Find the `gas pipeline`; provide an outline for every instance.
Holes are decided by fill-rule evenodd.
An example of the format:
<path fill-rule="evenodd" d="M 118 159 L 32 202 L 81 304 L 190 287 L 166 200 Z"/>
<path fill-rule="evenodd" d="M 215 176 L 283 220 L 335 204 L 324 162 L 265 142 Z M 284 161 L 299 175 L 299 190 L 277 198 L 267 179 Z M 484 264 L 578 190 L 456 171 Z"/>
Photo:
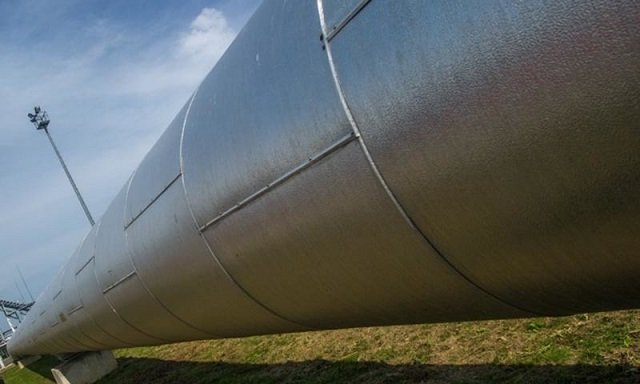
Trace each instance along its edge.
<path fill-rule="evenodd" d="M 91 351 L 192 340 L 351 327 L 559 315 L 640 307 L 640 1 L 515 1 L 335 0 L 301 1 L 268 0 L 263 3 L 171 123 L 64 266 L 39 297 L 7 347 L 14 356 Z"/>

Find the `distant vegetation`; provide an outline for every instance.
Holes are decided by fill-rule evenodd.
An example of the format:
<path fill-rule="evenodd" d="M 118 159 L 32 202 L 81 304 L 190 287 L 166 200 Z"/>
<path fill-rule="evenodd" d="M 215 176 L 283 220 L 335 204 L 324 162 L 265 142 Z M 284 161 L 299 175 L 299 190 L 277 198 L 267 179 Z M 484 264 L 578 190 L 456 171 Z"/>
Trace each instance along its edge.
<path fill-rule="evenodd" d="M 640 383 L 640 311 L 625 311 L 556 318 L 549 318 L 354 329 L 183 343 L 156 347 L 136 348 L 115 351 L 121 367 L 98 384 L 201 383 L 429 383 L 437 384 L 460 383 Z M 8 384 L 52 384 L 48 369 L 55 359 L 43 359 L 23 370 L 11 369 L 4 374 Z"/>

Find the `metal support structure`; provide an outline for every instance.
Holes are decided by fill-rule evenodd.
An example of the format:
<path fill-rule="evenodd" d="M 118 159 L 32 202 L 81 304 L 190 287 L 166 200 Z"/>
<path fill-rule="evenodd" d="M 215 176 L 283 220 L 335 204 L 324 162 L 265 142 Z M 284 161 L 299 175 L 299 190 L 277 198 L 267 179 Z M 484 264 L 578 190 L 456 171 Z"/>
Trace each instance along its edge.
<path fill-rule="evenodd" d="M 34 302 L 26 303 L 22 303 L 5 300 L 0 299 L 0 309 L 4 315 L 7 319 L 12 330 L 15 328 L 9 320 L 10 319 L 15 319 L 20 323 L 30 309 L 35 303 Z"/>
<path fill-rule="evenodd" d="M 26 303 L 22 303 L 0 299 L 0 310 L 5 317 L 10 329 L 5 331 L 0 331 L 0 363 L 2 358 L 8 356 L 8 352 L 6 350 L 6 345 L 16 331 L 17 326 L 12 323 L 10 319 L 18 320 L 18 326 L 22 321 L 31 307 L 36 303 L 34 302 Z"/>
<path fill-rule="evenodd" d="M 6 320 L 10 328 L 11 333 L 14 333 L 15 332 L 15 328 L 14 326 L 9 319 L 10 318 L 6 318 Z"/>

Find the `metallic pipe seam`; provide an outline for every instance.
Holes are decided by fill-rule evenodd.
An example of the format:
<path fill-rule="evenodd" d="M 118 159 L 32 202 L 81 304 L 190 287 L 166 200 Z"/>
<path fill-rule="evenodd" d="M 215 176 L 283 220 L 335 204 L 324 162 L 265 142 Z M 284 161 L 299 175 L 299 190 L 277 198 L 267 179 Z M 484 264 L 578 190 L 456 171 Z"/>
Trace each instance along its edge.
<path fill-rule="evenodd" d="M 191 97 L 184 117 L 180 135 L 180 141 L 178 146 L 179 154 L 179 162 L 180 172 L 182 176 L 181 181 L 182 187 L 188 209 L 191 216 L 196 227 L 199 228 L 200 226 L 193 211 L 193 209 L 184 180 L 184 171 L 185 173 L 184 164 L 183 150 L 184 146 L 184 137 L 186 126 L 190 113 L 192 105 L 199 92 L 201 83 L 196 89 Z M 212 256 L 216 261 L 219 265 L 219 262 L 212 252 Z M 206 244 L 206 241 L 203 237 L 203 240 Z"/>
<path fill-rule="evenodd" d="M 325 49 L 336 89 L 341 103 L 359 143 L 362 150 L 374 174 L 392 202 L 411 229 L 433 249 L 446 263 L 452 269 L 465 280 L 479 290 L 504 304 L 533 316 L 539 316 L 544 314 L 537 313 L 507 301 L 485 288 L 477 282 L 473 280 L 454 265 L 416 225 L 389 186 L 374 160 L 363 138 L 344 94 L 333 58 L 331 50 L 331 43 L 328 37 L 331 33 L 328 29 L 324 15 L 323 4 L 323 0 L 317 0 L 317 4 L 323 36 L 325 36 Z M 331 38 L 335 37 L 341 30 L 369 4 L 369 1 L 362 0 L 347 16 L 340 24 L 341 28 L 331 35 Z"/>
<path fill-rule="evenodd" d="M 268 183 L 277 178 L 283 173 L 285 173 L 307 159 L 310 154 L 300 153 L 301 156 L 290 162 L 283 160 L 281 164 L 271 169 L 264 175 L 258 176 L 260 181 L 253 180 L 253 182 L 243 183 L 242 188 L 237 194 L 234 194 L 232 199 L 223 199 L 211 203 L 216 203 L 214 208 L 210 212 L 202 211 L 202 191 L 197 189 L 191 192 L 193 193 L 192 206 L 195 207 L 194 212 L 197 216 L 200 223 L 207 222 L 212 218 L 216 216 L 222 211 L 236 203 Z M 243 290 L 268 307 L 271 308 L 270 312 L 282 313 L 286 319 L 294 318 L 297 324 L 305 324 L 307 329 L 309 322 L 303 319 L 296 319 L 294 315 L 290 313 L 290 309 L 284 308 L 276 303 L 265 297 L 260 289 L 256 290 L 253 286 L 242 277 L 241 272 L 226 257 L 228 250 L 227 245 L 223 244 L 218 245 L 213 237 L 215 232 L 205 232 L 208 244 L 217 255 L 229 275 L 241 285 Z M 185 143 L 182 147 L 192 152 L 184 152 L 187 169 L 184 170 L 185 174 L 184 181 L 188 189 L 195 188 L 194 183 L 197 179 L 191 179 L 190 171 L 193 166 L 199 177 L 201 170 L 194 164 L 189 162 L 195 152 L 192 148 L 189 147 L 191 137 L 191 132 L 185 131 Z M 206 98 L 199 96 L 195 103 L 200 109 L 196 110 L 200 113 L 209 109 L 215 110 L 216 107 L 206 100 L 215 102 L 215 95 L 208 94 Z M 315 153 L 346 134 L 351 130 L 342 128 L 340 133 L 326 141 L 317 141 L 317 147 L 307 153 Z M 306 31 L 304 35 L 308 38 L 303 42 L 313 49 L 317 43 L 316 28 L 311 28 L 305 27 Z M 308 7 L 304 17 L 311 16 L 308 20 L 311 20 L 314 24 L 318 20 L 317 15 L 317 11 L 312 7 Z M 326 66 L 323 52 L 318 52 L 317 58 L 314 56 L 314 62 L 307 63 L 314 66 L 317 61 L 319 67 Z M 324 87 L 326 89 L 331 89 L 330 83 L 331 78 L 327 66 L 326 77 L 322 78 L 324 84 L 329 85 Z M 193 129 L 196 134 L 203 129 L 203 120 L 198 127 L 190 124 L 188 129 Z M 295 114 L 288 116 L 292 112 L 285 109 L 282 110 L 283 116 L 295 118 Z M 318 100 L 318 105 L 322 105 L 327 101 L 325 93 Z M 261 66 L 256 53 L 256 64 L 255 69 Z M 231 133 L 235 130 L 233 125 L 227 127 Z M 273 57 L 282 56 L 281 52 L 276 52 Z M 335 93 L 331 90 L 331 99 L 335 98 Z M 244 63 L 253 65 L 253 56 L 251 61 Z M 210 88 L 201 88 L 203 93 Z M 260 123 L 256 121 L 256 127 L 261 127 Z M 211 181 L 217 183 L 215 175 Z M 331 103 L 338 105 L 337 99 Z M 195 116 L 195 108 L 190 116 Z M 239 158 L 247 159 L 243 154 Z M 210 76 L 208 79 L 212 81 L 218 81 L 214 80 Z M 233 134 L 229 134 L 229 138 L 232 139 Z M 342 126 L 347 129 L 347 123 Z M 253 96 L 247 94 L 246 96 L 250 98 Z M 331 127 L 336 131 L 335 125 Z M 286 124 L 285 120 L 280 122 Z M 253 69 L 247 68 L 251 72 Z M 219 69 L 224 67 L 223 64 Z M 282 11 L 281 7 L 278 11 Z M 231 54 L 235 54 L 231 50 Z M 277 129 L 275 125 L 273 129 Z M 236 240 L 242 241 L 240 238 Z M 315 44 L 311 46 L 308 44 Z M 213 76 L 215 80 L 215 73 Z M 220 171 L 224 172 L 221 168 Z"/>
<path fill-rule="evenodd" d="M 100 325 L 95 319 L 89 312 L 87 312 L 87 316 L 91 319 L 91 321 L 94 325 L 108 336 L 119 342 L 123 343 L 124 346 L 133 346 L 133 344 L 124 340 L 123 339 L 113 335 L 113 334 Z M 95 341 L 96 343 L 104 345 L 105 344 L 96 340 L 92 337 L 88 335 L 87 336 L 87 337 Z"/>
<path fill-rule="evenodd" d="M 75 276 L 79 275 L 93 260 L 94 262 L 95 256 L 92 256 L 75 272 Z M 96 224 L 99 225 L 99 224 L 100 223 Z"/>
<path fill-rule="evenodd" d="M 179 153 L 182 187 L 188 210 L 199 235 L 208 251 L 215 263 L 221 270 L 231 283 L 233 284 L 250 300 L 269 313 L 284 321 L 308 330 L 312 330 L 313 328 L 296 322 L 285 317 L 266 306 L 251 294 L 243 287 L 238 282 L 229 272 L 216 255 L 212 247 L 204 235 L 203 231 L 198 230 L 201 226 L 198 221 L 192 207 L 185 181 L 185 175 L 183 151 L 184 147 L 184 137 L 186 129 L 186 124 L 191 111 L 191 107 L 199 92 L 201 86 L 198 86 L 191 99 L 188 106 L 183 123 L 179 147 Z"/>
<path fill-rule="evenodd" d="M 201 84 L 196 88 L 191 97 L 183 120 L 180 134 L 180 138 L 178 148 L 179 153 L 178 154 L 179 160 L 180 174 L 184 174 L 183 144 L 184 140 L 184 136 L 186 124 L 189 117 L 192 105 L 194 101 L 198 94 Z M 192 211 L 189 203 L 189 199 L 187 199 L 187 205 L 189 206 L 189 210 Z M 186 188 L 183 188 L 185 195 L 185 197 L 187 193 Z M 194 216 L 194 221 L 196 221 L 195 218 Z M 182 184 L 184 185 L 184 181 Z"/>
<path fill-rule="evenodd" d="M 329 31 L 328 28 L 323 28 L 327 33 L 323 32 L 324 39 L 327 43 L 331 41 L 337 34 L 341 32 L 344 27 L 366 6 L 372 0 L 361 0 L 346 16 Z M 324 15 L 322 7 L 320 4 L 323 0 L 318 0 L 318 9 L 320 13 L 322 19 L 324 18 L 323 14 Z"/>
<path fill-rule="evenodd" d="M 98 237 L 98 233 L 102 225 L 102 220 L 99 220 L 94 227 L 94 233 L 92 247 L 92 256 L 86 261 L 82 265 L 75 274 L 75 278 L 72 284 L 77 291 L 81 288 L 77 285 L 78 277 L 93 261 L 93 279 L 99 290 L 98 278 L 96 274 L 95 266 L 96 250 L 95 252 L 96 243 L 95 239 Z M 128 346 L 132 344 L 108 331 L 103 327 L 100 324 L 87 309 L 87 315 L 97 327 L 109 337 L 117 341 L 119 341 Z M 148 337 L 151 337 L 133 326 L 124 320 L 120 315 L 113 307 L 105 295 L 101 293 L 102 298 L 104 299 L 109 309 L 121 320 L 128 325 L 132 327 L 135 331 L 139 332 Z M 86 307 L 81 295 L 77 292 L 82 308 Z M 129 187 L 131 178 L 127 183 L 127 190 Z M 84 242 L 87 238 L 85 237 Z"/>
<path fill-rule="evenodd" d="M 182 173 L 179 173 L 153 198 L 151 202 L 150 202 L 138 213 L 127 223 L 124 226 L 125 231 L 141 216 L 171 187 L 182 175 Z"/>
<path fill-rule="evenodd" d="M 127 223 L 127 208 L 130 189 L 139 168 L 136 168 L 128 181 L 123 204 L 123 220 L 125 220 L 125 224 L 123 228 L 125 247 L 125 251 L 133 268 L 131 272 L 119 280 L 103 291 L 103 295 L 106 295 L 106 293 L 135 275 L 137 275 L 139 281 L 143 288 L 153 300 L 155 300 L 167 313 L 178 321 L 189 327 L 196 329 L 201 332 L 205 332 L 198 329 L 177 316 L 164 305 L 151 291 L 140 275 L 138 274 L 138 270 L 130 251 L 129 250 L 129 243 L 127 229 L 153 205 L 180 177 L 181 176 L 181 172 L 175 177 L 148 203 Z M 115 309 L 112 305 L 113 311 L 117 313 Z"/>
<path fill-rule="evenodd" d="M 163 342 L 170 342 L 175 341 L 168 338 L 159 337 L 143 330 L 137 326 L 124 315 L 119 312 L 107 293 L 119 286 L 135 277 L 142 287 L 143 295 L 146 293 L 148 297 L 150 297 L 152 302 L 156 302 L 159 306 L 167 312 L 169 316 L 188 327 L 193 328 L 168 310 L 150 291 L 147 286 L 139 275 L 135 264 L 129 250 L 126 231 L 121 224 L 112 229 L 115 231 L 122 231 L 123 249 L 120 251 L 124 253 L 124 259 L 128 260 L 131 265 L 132 270 L 124 276 L 101 291 L 103 296 L 113 311 L 126 323 L 133 328 L 145 335 L 153 339 L 159 340 Z M 134 176 L 129 179 L 122 204 L 122 211 L 121 222 L 126 220 L 127 204 L 127 198 Z M 94 267 L 94 271 L 99 286 L 101 285 L 98 276 L 98 270 Z M 155 201 L 162 193 L 153 199 Z M 97 234 L 96 239 L 99 238 Z"/>
<path fill-rule="evenodd" d="M 120 200 L 73 258 L 64 273 L 54 279 L 9 347 L 17 354 L 94 349 L 93 337 L 109 348 L 156 343 L 134 325 L 168 339 L 192 340 L 199 336 L 176 322 L 168 308 L 221 337 L 300 330 L 274 312 L 320 328 L 432 321 L 451 321 L 531 315 L 505 304 L 473 284 L 474 280 L 506 299 L 541 312 L 616 309 L 637 306 L 638 288 L 634 281 L 638 209 L 633 197 L 637 191 L 637 102 L 634 61 L 626 60 L 619 47 L 635 46 L 638 35 L 629 13 L 614 5 L 613 19 L 589 4 L 533 4 L 530 9 L 502 2 L 475 9 L 459 4 L 408 2 L 400 5 L 359 0 L 321 1 L 314 7 L 283 2 L 303 21 L 287 23 L 290 13 L 276 2 L 268 5 L 205 84 L 193 109 L 194 96 L 145 163 L 134 172 L 136 184 L 126 184 L 124 220 L 118 215 Z M 285 37 L 304 36 L 293 44 L 271 46 L 265 26 Z M 325 150 L 349 132 L 352 137 L 345 149 Z M 536 239 L 557 245 L 546 256 L 537 250 Z M 514 80 L 540 79 L 532 90 Z M 593 174 L 573 167 L 590 164 L 600 173 Z M 325 152 L 325 156 L 311 164 L 306 156 Z M 325 31 L 339 24 L 340 29 L 327 39 Z M 284 77 L 297 83 L 272 83 Z M 200 309 L 189 307 L 210 298 Z M 282 52 L 299 52 L 290 59 Z"/>
<path fill-rule="evenodd" d="M 199 232 L 204 232 L 209 228 L 220 222 L 225 218 L 240 210 L 300 173 L 311 167 L 316 163 L 331 155 L 334 152 L 347 145 L 358 138 L 355 133 L 349 133 L 337 141 L 326 148 L 308 158 L 308 160 L 300 164 L 294 168 L 286 172 L 262 188 L 246 197 L 199 228 Z"/>
<path fill-rule="evenodd" d="M 121 279 L 118 283 L 120 284 L 124 282 L 133 276 L 137 276 L 143 288 L 149 295 L 154 300 L 171 316 L 179 322 L 183 323 L 184 325 L 204 334 L 210 337 L 214 337 L 217 336 L 200 328 L 194 325 L 183 319 L 176 314 L 171 310 L 149 289 L 147 284 L 144 281 L 142 277 L 138 274 L 136 265 L 133 258 L 130 252 L 128 252 L 132 265 L 133 263 L 134 270 L 128 275 Z M 128 247 L 128 240 L 125 241 Z M 114 285 L 111 289 L 115 288 Z M 127 236 L 125 231 L 125 237 Z"/>
<path fill-rule="evenodd" d="M 156 337 L 151 335 L 135 326 L 130 322 L 123 317 L 115 308 L 113 304 L 109 298 L 103 292 L 102 296 L 111 310 L 119 319 L 132 328 L 138 332 L 152 339 L 162 343 L 169 343 L 172 341 L 170 340 Z M 97 281 L 97 275 L 94 267 L 94 275 Z"/>
<path fill-rule="evenodd" d="M 200 328 L 190 323 L 179 316 L 170 309 L 154 294 L 142 277 L 138 273 L 138 268 L 130 250 L 129 241 L 129 236 L 127 229 L 153 205 L 167 190 L 181 178 L 182 172 L 180 171 L 150 202 L 125 225 L 123 229 L 124 235 L 125 247 L 129 260 L 133 267 L 134 271 L 122 278 L 118 283 L 122 283 L 127 279 L 135 274 L 138 278 L 142 287 L 168 314 L 179 322 L 194 330 L 210 337 L 215 337 L 215 335 Z M 123 217 L 126 221 L 127 206 L 127 202 L 130 189 L 135 176 L 135 171 L 128 184 L 123 207 Z M 188 114 L 188 109 L 183 122 L 183 128 Z M 193 96 L 188 104 L 190 109 Z M 102 293 L 106 294 L 107 290 Z M 112 288 L 111 289 L 115 288 L 115 284 Z"/>
<path fill-rule="evenodd" d="M 463 2 L 407 2 L 404 12 L 392 2 L 374 2 L 344 31 L 331 47 L 347 97 L 380 169 L 416 223 L 464 273 L 505 298 L 540 312 L 558 315 L 589 311 L 636 308 L 640 292 L 632 274 L 637 271 L 638 233 L 638 156 L 640 147 L 638 126 L 639 10 L 637 1 L 483 2 L 481 7 L 469 7 Z M 379 24 L 378 36 L 370 30 Z"/>
<path fill-rule="evenodd" d="M 157 340 L 159 342 L 168 343 L 171 341 L 160 338 L 155 337 L 139 329 L 132 324 L 128 321 L 116 310 L 108 296 L 100 290 L 102 297 L 106 303 L 108 307 L 120 320 L 129 326 L 136 331 L 149 338 L 153 340 Z M 90 259 L 93 259 L 93 277 L 95 280 L 98 289 L 100 289 L 100 281 L 97 274 L 95 250 L 94 251 L 94 256 Z M 99 234 L 103 226 L 99 226 L 96 231 L 95 238 L 93 242 L 94 249 L 95 249 Z M 129 179 L 127 189 L 130 184 L 131 179 Z M 91 265 L 88 262 L 87 265 Z M 100 222 L 103 220 L 101 218 Z"/>
<path fill-rule="evenodd" d="M 71 315 L 76 312 L 84 308 L 84 307 L 82 304 L 80 305 L 76 307 L 75 307 L 68 312 L 68 315 Z"/>
<path fill-rule="evenodd" d="M 182 172 L 181 172 L 155 197 L 151 203 L 150 203 L 138 214 L 135 217 L 124 229 L 125 244 L 130 261 L 135 273 L 138 277 L 140 283 L 146 292 L 171 316 L 183 324 L 210 337 L 215 337 L 216 335 L 202 329 L 192 324 L 179 316 L 160 300 L 151 290 L 140 274 L 138 274 L 138 268 L 130 250 L 129 241 L 129 235 L 126 229 L 131 225 L 148 209 L 174 184 L 182 177 Z M 125 203 L 125 211 L 126 209 L 126 201 Z"/>
<path fill-rule="evenodd" d="M 62 289 L 60 289 L 54 296 L 52 300 L 54 301 L 61 295 L 62 291 Z"/>
<path fill-rule="evenodd" d="M 82 339 L 71 333 L 67 335 L 67 336 L 75 345 L 85 349 L 91 349 L 91 346 L 83 342 Z M 56 319 L 54 323 L 49 327 L 52 329 L 62 324 L 62 322 L 68 320 L 62 312 Z M 63 292 L 62 288 L 53 296 L 52 301 L 55 304 L 57 300 Z M 82 337 L 83 333 L 78 329 L 76 329 Z M 77 328 L 75 324 L 71 327 Z M 68 332 L 68 328 L 66 331 Z"/>
<path fill-rule="evenodd" d="M 65 336 L 67 337 L 74 343 L 84 349 L 88 349 L 87 350 L 91 349 L 91 346 L 85 343 L 78 337 L 71 332 L 70 332 Z"/>
<path fill-rule="evenodd" d="M 96 339 L 89 334 L 83 331 L 79 324 L 78 325 L 75 321 L 74 324 L 79 330 L 83 335 L 95 343 L 104 347 L 109 347 L 105 343 Z M 113 336 L 105 330 L 88 314 L 89 321 L 92 323 L 109 337 Z M 68 313 L 70 320 L 72 315 L 81 310 L 85 307 L 81 305 L 71 310 L 73 311 Z M 119 340 L 120 339 L 114 337 L 113 339 Z"/>
<path fill-rule="evenodd" d="M 84 346 L 84 350 L 90 350 L 93 348 L 108 348 L 108 346 L 92 338 L 91 336 L 84 332 L 77 322 L 72 318 L 72 313 L 68 313 L 66 321 L 71 323 L 66 332 L 67 332 L 71 338 L 75 332 L 78 336 L 78 341 Z M 78 310 L 76 306 L 74 313 Z"/>
<path fill-rule="evenodd" d="M 126 275 L 115 282 L 103 290 L 102 293 L 105 294 L 120 285 L 134 276 L 137 275 L 137 272 L 134 268 L 134 270 L 130 272 Z"/>
<path fill-rule="evenodd" d="M 204 242 L 209 252 L 213 257 L 217 264 L 232 283 L 241 291 L 252 301 L 265 310 L 271 314 L 282 320 L 307 330 L 314 330 L 315 328 L 297 322 L 287 318 L 268 307 L 259 300 L 249 292 L 230 274 L 225 266 L 224 266 L 216 255 L 208 241 L 204 235 L 204 232 L 199 231 L 200 236 Z"/>
<path fill-rule="evenodd" d="M 94 246 L 93 255 L 85 262 L 82 265 L 78 270 L 74 272 L 74 279 L 71 285 L 76 289 L 76 293 L 80 302 L 80 305 L 76 307 L 70 312 L 67 314 L 70 316 L 83 309 L 85 309 L 85 303 L 84 303 L 81 295 L 77 291 L 79 288 L 77 284 L 77 277 L 87 266 L 93 262 L 95 263 L 95 239 L 93 245 Z M 106 334 L 109 337 L 121 342 L 125 345 L 130 345 L 132 344 L 114 335 L 102 327 L 88 310 L 86 315 L 96 327 Z M 101 220 L 99 220 L 95 225 L 96 235 L 98 230 L 101 225 Z M 99 342 L 88 335 L 87 337 L 95 341 L 99 344 L 104 344 Z M 83 239 L 83 243 L 87 239 L 88 235 Z M 97 285 L 97 279 L 96 282 Z"/>

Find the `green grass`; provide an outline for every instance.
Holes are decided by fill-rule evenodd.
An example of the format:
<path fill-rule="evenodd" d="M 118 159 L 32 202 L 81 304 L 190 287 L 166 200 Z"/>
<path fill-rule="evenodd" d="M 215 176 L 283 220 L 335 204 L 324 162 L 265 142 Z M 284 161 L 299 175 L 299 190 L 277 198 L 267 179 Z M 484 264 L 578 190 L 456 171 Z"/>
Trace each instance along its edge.
<path fill-rule="evenodd" d="M 328 331 L 182 343 L 153 347 L 126 349 L 115 351 L 119 364 L 118 370 L 102 380 L 98 384 L 193 383 L 429 383 L 437 384 L 458 383 L 640 383 L 640 311 L 622 311 L 568 317 L 368 328 Z M 4 374 L 8 384 L 49 383 L 42 365 L 52 360 L 45 360 L 18 372 L 15 368 Z"/>
<path fill-rule="evenodd" d="M 3 372 L 2 375 L 6 383 L 17 384 L 46 384 L 55 383 L 50 372 L 51 368 L 59 363 L 59 360 L 51 356 L 46 356 L 34 362 L 24 369 L 21 370 L 14 366 Z"/>

